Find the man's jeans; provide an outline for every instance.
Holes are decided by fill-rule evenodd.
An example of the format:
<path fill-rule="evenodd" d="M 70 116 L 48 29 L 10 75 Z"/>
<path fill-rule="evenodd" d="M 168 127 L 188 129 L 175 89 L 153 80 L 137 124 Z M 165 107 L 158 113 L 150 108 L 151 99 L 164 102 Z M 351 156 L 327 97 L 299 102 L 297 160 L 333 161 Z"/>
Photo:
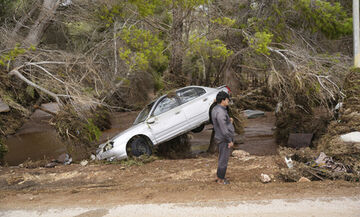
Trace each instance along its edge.
<path fill-rule="evenodd" d="M 224 142 L 220 142 L 216 141 L 218 143 L 219 153 L 218 166 L 217 173 L 217 177 L 224 180 L 226 172 L 229 158 L 230 154 L 230 148 L 228 148 L 228 143 Z"/>

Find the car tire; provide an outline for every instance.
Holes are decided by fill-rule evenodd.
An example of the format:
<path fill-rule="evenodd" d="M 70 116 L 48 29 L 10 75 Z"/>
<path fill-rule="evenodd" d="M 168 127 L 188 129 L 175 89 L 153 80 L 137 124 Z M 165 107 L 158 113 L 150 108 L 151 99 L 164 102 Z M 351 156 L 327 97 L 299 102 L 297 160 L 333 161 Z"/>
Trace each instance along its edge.
<path fill-rule="evenodd" d="M 138 157 L 142 155 L 149 155 L 149 157 L 152 153 L 152 150 L 149 144 L 146 139 L 142 137 L 139 137 L 135 139 L 131 142 L 131 152 L 132 156 Z"/>
<path fill-rule="evenodd" d="M 192 130 L 190 130 L 194 133 L 199 133 L 204 129 L 205 125 L 203 124 L 198 127 Z"/>

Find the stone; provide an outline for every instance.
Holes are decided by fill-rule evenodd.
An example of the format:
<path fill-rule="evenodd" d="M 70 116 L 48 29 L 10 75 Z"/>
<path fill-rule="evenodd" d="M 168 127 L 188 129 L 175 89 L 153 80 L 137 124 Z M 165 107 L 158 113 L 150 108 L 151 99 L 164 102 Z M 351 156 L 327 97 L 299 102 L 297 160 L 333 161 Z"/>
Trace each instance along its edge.
<path fill-rule="evenodd" d="M 267 183 L 271 182 L 271 179 L 269 175 L 265 174 L 262 173 L 260 179 L 262 183 Z"/>
<path fill-rule="evenodd" d="M 246 156 L 250 156 L 251 155 L 247 152 L 243 150 L 235 150 L 232 152 L 232 156 L 240 159 L 243 158 L 248 157 Z"/>
<path fill-rule="evenodd" d="M 80 162 L 81 167 L 82 166 L 84 166 L 88 165 L 88 161 L 86 160 L 84 160 Z"/>
<path fill-rule="evenodd" d="M 38 118 L 51 117 L 54 115 L 47 113 L 49 112 L 42 111 L 45 110 L 51 112 L 51 113 L 56 114 L 60 111 L 60 108 L 58 104 L 56 103 L 43 103 L 45 104 L 41 104 L 40 109 L 36 109 L 34 113 L 31 116 L 31 118 Z M 43 110 L 41 110 L 42 108 Z"/>
<path fill-rule="evenodd" d="M 53 168 L 58 164 L 55 162 L 51 162 L 47 164 L 46 163 L 45 168 Z"/>
<path fill-rule="evenodd" d="M 10 111 L 10 107 L 2 101 L 1 97 L 0 99 L 0 113 L 5 112 L 9 112 Z"/>
<path fill-rule="evenodd" d="M 253 119 L 264 116 L 266 114 L 262 111 L 258 110 L 246 110 L 245 109 L 244 114 L 248 119 Z"/>
<path fill-rule="evenodd" d="M 60 110 L 59 104 L 57 103 L 43 103 L 45 104 L 41 104 L 41 108 L 42 108 L 54 113 L 58 113 Z"/>
<path fill-rule="evenodd" d="M 57 162 L 61 163 L 65 165 L 71 164 L 72 160 L 72 159 L 69 155 L 64 153 L 65 154 L 62 154 L 58 157 Z"/>
<path fill-rule="evenodd" d="M 308 178 L 304 177 L 301 177 L 298 181 L 299 183 L 310 182 L 311 182 Z"/>

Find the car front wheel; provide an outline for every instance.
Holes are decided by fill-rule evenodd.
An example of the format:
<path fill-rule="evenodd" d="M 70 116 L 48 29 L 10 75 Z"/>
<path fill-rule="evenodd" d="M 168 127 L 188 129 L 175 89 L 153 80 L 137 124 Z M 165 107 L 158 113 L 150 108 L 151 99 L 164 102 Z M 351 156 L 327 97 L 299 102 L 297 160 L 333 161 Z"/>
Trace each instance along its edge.
<path fill-rule="evenodd" d="M 150 156 L 152 153 L 152 152 L 151 148 L 149 144 L 146 140 L 146 139 L 142 137 L 137 137 L 139 138 L 134 139 L 131 144 L 131 154 L 136 157 L 138 157 L 145 154 Z"/>

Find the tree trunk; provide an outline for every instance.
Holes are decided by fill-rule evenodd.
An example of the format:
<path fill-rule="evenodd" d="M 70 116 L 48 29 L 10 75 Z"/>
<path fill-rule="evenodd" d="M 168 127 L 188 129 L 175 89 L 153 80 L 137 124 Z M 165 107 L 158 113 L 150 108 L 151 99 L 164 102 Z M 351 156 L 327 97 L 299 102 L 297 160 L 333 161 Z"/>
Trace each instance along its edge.
<path fill-rule="evenodd" d="M 21 18 L 16 24 L 11 34 L 12 38 L 15 38 L 19 32 L 19 30 L 23 27 L 25 27 L 25 23 L 31 18 L 34 13 L 38 8 L 39 5 L 38 2 L 34 4 L 30 11 L 23 16 Z M 13 47 L 12 45 L 11 47 Z"/>
<path fill-rule="evenodd" d="M 173 0 L 173 22 L 171 32 L 171 50 L 170 69 L 170 73 L 177 76 L 181 76 L 182 74 L 183 51 L 183 43 L 182 39 L 183 31 L 183 10 L 181 6 L 176 4 L 176 0 Z"/>
<path fill-rule="evenodd" d="M 49 23 L 53 18 L 59 6 L 60 2 L 60 0 L 44 0 L 43 3 L 40 14 L 28 33 L 26 38 L 25 40 L 25 44 L 30 45 L 37 46 L 40 42 L 42 36 L 49 24 Z"/>
<path fill-rule="evenodd" d="M 212 130 L 210 141 L 210 144 L 207 151 L 208 153 L 213 154 L 218 152 L 218 147 L 215 141 L 215 132 L 216 131 Z"/>

